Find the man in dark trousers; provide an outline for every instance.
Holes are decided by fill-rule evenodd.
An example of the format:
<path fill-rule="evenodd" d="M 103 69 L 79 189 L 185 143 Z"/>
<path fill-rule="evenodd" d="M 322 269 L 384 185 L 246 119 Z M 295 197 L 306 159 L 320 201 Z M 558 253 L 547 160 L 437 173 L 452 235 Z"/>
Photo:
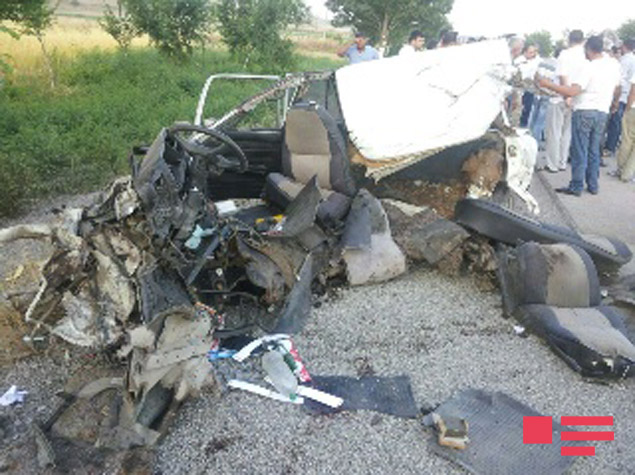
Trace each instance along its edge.
<path fill-rule="evenodd" d="M 599 190 L 598 177 L 599 179 L 600 147 L 607 120 L 609 109 L 615 95 L 619 93 L 621 75 L 619 65 L 615 60 L 604 55 L 603 50 L 603 38 L 599 36 L 592 36 L 585 42 L 585 54 L 589 62 L 570 78 L 570 85 L 561 85 L 544 78 L 538 80 L 539 86 L 552 90 L 564 96 L 573 98 L 571 157 L 572 177 L 568 187 L 555 189 L 558 192 L 580 197 L 586 183 L 589 193 L 597 194 Z"/>

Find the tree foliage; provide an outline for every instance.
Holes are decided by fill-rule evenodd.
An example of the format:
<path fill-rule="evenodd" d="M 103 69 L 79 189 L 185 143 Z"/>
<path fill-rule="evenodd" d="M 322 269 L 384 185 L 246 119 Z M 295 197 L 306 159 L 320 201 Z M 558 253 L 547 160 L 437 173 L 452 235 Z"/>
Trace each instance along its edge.
<path fill-rule="evenodd" d="M 209 30 L 212 18 L 210 0 L 122 0 L 123 5 L 130 16 L 132 24 L 141 32 L 148 34 L 152 43 L 163 53 L 171 58 L 182 59 L 192 54 L 194 44 L 204 41 L 205 35 Z"/>
<path fill-rule="evenodd" d="M 60 0 L 51 8 L 47 0 L 3 0 L 0 4 L 0 21 L 10 20 L 16 23 L 20 33 L 35 36 L 39 43 L 44 57 L 45 64 L 49 74 L 51 86 L 55 87 L 56 80 L 51 60 L 44 41 L 44 31 L 52 25 L 54 12 L 58 5 Z M 8 69 L 8 65 L 4 60 L 0 59 L 0 68 L 6 71 Z M 0 31 L 13 34 L 15 37 L 15 32 L 4 26 Z"/>
<path fill-rule="evenodd" d="M 450 26 L 446 16 L 451 10 L 454 0 L 327 0 L 326 5 L 334 14 L 333 25 L 338 26 L 351 26 L 358 31 L 362 31 L 381 46 L 401 44 L 405 42 L 410 30 L 417 29 L 422 31 L 426 39 L 437 38 L 441 30 Z"/>
<path fill-rule="evenodd" d="M 635 40 L 635 19 L 630 19 L 621 25 L 618 30 L 618 35 L 622 41 L 630 38 Z"/>
<path fill-rule="evenodd" d="M 49 2 L 46 0 L 3 0 L 0 4 L 0 22 L 8 20 L 16 23 L 23 34 L 37 35 L 41 33 L 52 24 L 55 7 L 49 7 Z M 4 27 L 1 31 L 7 32 L 8 28 Z"/>
<path fill-rule="evenodd" d="M 548 31 L 542 30 L 530 34 L 526 36 L 525 44 L 532 44 L 538 47 L 539 53 L 541 57 L 550 57 L 553 53 L 554 47 L 551 35 Z"/>
<path fill-rule="evenodd" d="M 135 25 L 130 14 L 124 11 L 120 0 L 118 0 L 118 10 L 116 14 L 110 6 L 106 5 L 102 18 L 99 19 L 99 23 L 102 29 L 112 36 L 118 44 L 119 48 L 124 51 L 127 51 L 133 39 L 141 34 L 139 30 Z"/>
<path fill-rule="evenodd" d="M 262 64 L 268 64 L 273 69 L 283 69 L 292 63 L 293 44 L 289 39 L 282 36 L 287 26 L 300 24 L 308 19 L 308 9 L 302 0 L 220 0 L 216 6 L 215 15 L 223 41 L 234 55 L 243 58 L 245 64 L 252 60 Z"/>

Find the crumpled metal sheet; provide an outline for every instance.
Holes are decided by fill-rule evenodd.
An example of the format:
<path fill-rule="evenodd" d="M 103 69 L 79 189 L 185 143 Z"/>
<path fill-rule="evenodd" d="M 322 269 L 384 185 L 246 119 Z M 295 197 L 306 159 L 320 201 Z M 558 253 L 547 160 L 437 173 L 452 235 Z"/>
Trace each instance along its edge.
<path fill-rule="evenodd" d="M 285 217 L 280 231 L 275 234 L 287 237 L 294 237 L 310 228 L 315 221 L 319 204 L 322 198 L 317 182 L 317 175 L 310 179 L 300 192 L 289 205 L 285 211 Z"/>
<path fill-rule="evenodd" d="M 353 207 L 365 207 L 369 208 L 368 217 L 370 224 L 371 234 L 370 247 L 344 248 L 342 256 L 346 264 L 348 279 L 351 285 L 361 285 L 388 280 L 404 273 L 406 269 L 406 261 L 404 255 L 392 238 L 388 218 L 379 201 L 366 190 L 360 190 L 353 202 Z M 366 225 L 358 227 L 361 231 L 368 229 Z M 350 240 L 354 239 L 354 232 L 349 232 Z M 361 243 L 365 240 L 357 240 Z"/>
<path fill-rule="evenodd" d="M 313 257 L 309 253 L 299 273 L 297 282 L 287 297 L 278 322 L 272 333 L 277 334 L 277 333 L 294 334 L 299 333 L 304 327 L 311 313 L 311 285 L 313 278 Z"/>
<path fill-rule="evenodd" d="M 173 308 L 192 305 L 189 296 L 181 280 L 176 271 L 168 269 L 161 265 L 147 254 L 144 258 L 144 263 L 137 273 L 138 294 L 138 300 L 143 321 L 148 324 L 159 316 Z"/>
<path fill-rule="evenodd" d="M 125 323 L 135 306 L 136 300 L 135 290 L 130 280 L 110 257 L 97 251 L 92 252 L 97 262 L 97 270 L 95 276 L 95 281 L 97 288 L 99 298 L 98 303 L 103 314 L 112 314 L 114 318 L 123 323 Z"/>
<path fill-rule="evenodd" d="M 123 334 L 112 316 L 101 315 L 94 297 L 84 289 L 78 296 L 66 291 L 61 302 L 66 315 L 51 329 L 54 334 L 75 345 L 86 347 L 98 347 L 115 341 Z"/>
<path fill-rule="evenodd" d="M 153 329 L 145 325 L 144 331 L 130 341 L 133 346 L 125 384 L 124 406 L 120 414 L 119 425 L 122 432 L 118 437 L 131 438 L 127 443 L 134 443 L 135 439 L 141 440 L 144 445 L 153 445 L 157 440 L 162 428 L 166 427 L 166 420 L 173 416 L 173 409 L 188 396 L 199 391 L 205 385 L 211 383 L 211 368 L 206 355 L 214 341 L 212 333 L 214 325 L 210 318 L 202 316 L 191 307 L 181 309 L 163 317 L 163 325 Z M 149 332 L 156 334 L 156 345 L 149 345 L 151 339 Z"/>
<path fill-rule="evenodd" d="M 509 188 L 517 194 L 527 205 L 534 214 L 539 214 L 540 209 L 536 200 L 529 192 L 538 153 L 538 143 L 528 131 L 519 131 L 516 136 L 505 137 L 506 175 L 505 180 Z"/>
<path fill-rule="evenodd" d="M 509 88 L 506 84 L 512 72 L 508 46 L 503 39 L 427 51 L 407 58 L 396 57 L 350 65 L 339 69 L 336 74 L 339 99 L 350 138 L 367 162 L 367 174 L 375 178 L 380 178 L 421 160 L 433 151 L 478 138 L 485 133 L 500 112 L 502 102 Z M 372 98 L 373 113 L 369 113 L 369 98 Z"/>
<path fill-rule="evenodd" d="M 266 302 L 273 303 L 280 301 L 284 296 L 286 289 L 286 284 L 285 279 L 280 268 L 271 258 L 248 245 L 242 238 L 238 237 L 236 240 L 238 250 L 240 254 L 246 261 L 245 271 L 250 282 L 266 291 L 265 298 Z"/>

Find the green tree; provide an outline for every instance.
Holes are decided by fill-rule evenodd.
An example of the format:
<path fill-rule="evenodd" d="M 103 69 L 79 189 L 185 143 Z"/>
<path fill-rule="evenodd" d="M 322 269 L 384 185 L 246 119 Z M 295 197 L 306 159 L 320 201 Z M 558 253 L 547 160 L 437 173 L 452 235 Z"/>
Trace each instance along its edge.
<path fill-rule="evenodd" d="M 99 19 L 99 23 L 103 30 L 112 36 L 118 44 L 119 48 L 126 53 L 133 39 L 141 34 L 141 33 L 132 21 L 132 16 L 123 10 L 122 0 L 117 0 L 117 13 L 114 12 L 110 5 L 106 5 L 102 18 Z"/>
<path fill-rule="evenodd" d="M 45 30 L 51 26 L 54 12 L 61 0 L 59 0 L 50 8 L 48 0 L 3 0 L 0 4 L 0 21 L 10 20 L 18 24 L 18 33 L 35 36 L 40 46 L 44 57 L 45 65 L 48 71 L 51 86 L 55 87 L 56 81 L 51 59 L 44 40 Z M 8 28 L 4 27 L 0 31 L 16 33 Z"/>
<path fill-rule="evenodd" d="M 183 59 L 192 54 L 194 44 L 203 42 L 206 34 L 209 30 L 212 18 L 210 0 L 122 0 L 123 6 L 130 16 L 133 25 L 141 32 L 148 34 L 152 43 L 164 54 L 175 59 Z"/>
<path fill-rule="evenodd" d="M 215 15 L 223 41 L 234 55 L 243 58 L 245 64 L 254 61 L 260 64 L 267 64 L 272 69 L 284 69 L 292 64 L 293 43 L 287 38 L 283 38 L 283 32 L 291 25 L 298 25 L 308 20 L 308 9 L 302 0 L 220 0 L 216 6 Z"/>
<path fill-rule="evenodd" d="M 446 16 L 451 10 L 454 0 L 327 0 L 326 5 L 334 14 L 333 25 L 338 26 L 351 26 L 367 35 L 382 48 L 391 45 L 399 44 L 405 41 L 410 30 L 417 29 L 422 31 L 426 39 L 437 38 L 441 30 L 450 26 Z"/>
<path fill-rule="evenodd" d="M 552 39 L 551 34 L 547 31 L 543 30 L 536 32 L 532 33 L 526 36 L 525 44 L 532 44 L 537 46 L 539 51 L 540 56 L 545 57 L 549 57 L 552 55 L 554 48 Z"/>
<path fill-rule="evenodd" d="M 623 41 L 629 38 L 635 38 L 635 19 L 630 19 L 621 25 L 618 30 L 618 35 L 622 41 Z"/>

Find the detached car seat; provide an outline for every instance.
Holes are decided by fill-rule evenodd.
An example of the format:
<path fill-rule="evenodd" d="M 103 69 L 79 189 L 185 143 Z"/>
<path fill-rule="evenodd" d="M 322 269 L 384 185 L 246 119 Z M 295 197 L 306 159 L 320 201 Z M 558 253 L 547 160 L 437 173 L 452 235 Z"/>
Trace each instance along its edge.
<path fill-rule="evenodd" d="M 514 316 L 531 331 L 540 337 L 575 370 L 586 376 L 623 377 L 635 374 L 635 346 L 629 338 L 623 316 L 614 308 L 601 305 L 600 287 L 596 268 L 587 252 L 577 246 L 565 244 L 541 245 L 531 241 L 513 250 L 499 253 L 499 274 L 505 312 Z"/>
<path fill-rule="evenodd" d="M 328 222 L 340 220 L 348 213 L 356 188 L 351 175 L 345 140 L 333 117 L 322 107 L 314 103 L 302 103 L 293 106 L 288 112 L 284 132 L 282 156 L 282 173 L 272 173 L 267 176 L 265 194 L 268 199 L 281 208 L 285 209 L 311 179 L 316 176 L 322 200 L 318 208 L 318 217 Z"/>

